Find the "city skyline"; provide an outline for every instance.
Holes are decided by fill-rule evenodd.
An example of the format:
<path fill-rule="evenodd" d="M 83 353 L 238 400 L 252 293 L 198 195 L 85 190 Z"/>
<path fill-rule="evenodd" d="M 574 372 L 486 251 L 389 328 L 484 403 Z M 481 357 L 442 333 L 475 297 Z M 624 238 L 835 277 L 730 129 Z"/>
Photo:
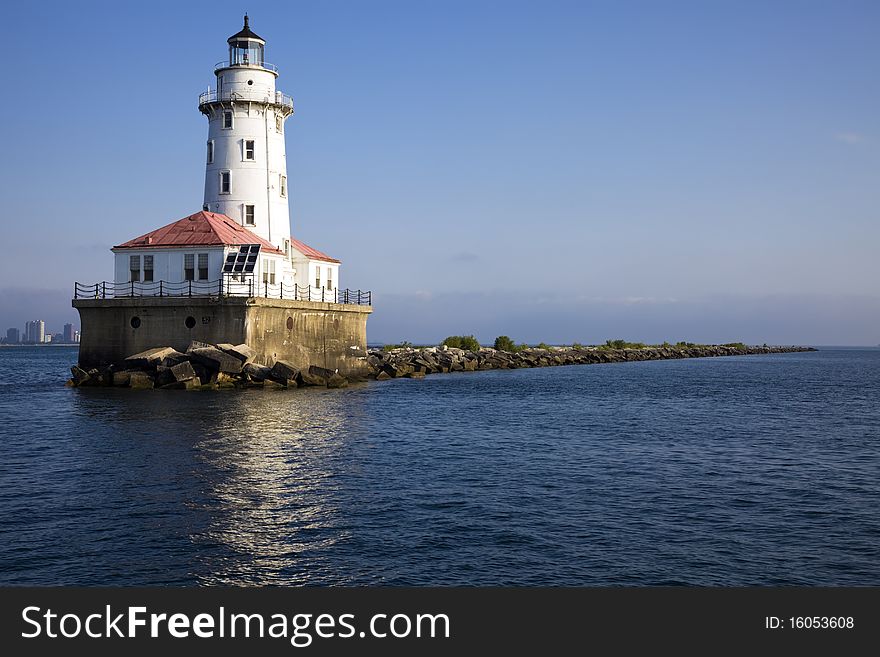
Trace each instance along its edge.
<path fill-rule="evenodd" d="M 61 332 L 54 332 L 47 330 L 45 320 L 29 320 L 25 322 L 23 332 L 16 327 L 7 328 L 5 337 L 0 339 L 0 343 L 8 345 L 13 344 L 46 344 L 50 343 L 71 345 L 80 343 L 80 330 L 74 327 L 73 323 L 65 323 Z"/>
<path fill-rule="evenodd" d="M 473 333 L 485 343 L 504 333 L 522 342 L 589 343 L 617 337 L 631 340 L 863 345 L 880 343 L 880 299 L 873 283 L 880 273 L 873 247 L 880 238 L 876 193 L 880 156 L 880 98 L 873 65 L 880 55 L 874 28 L 880 18 L 877 3 L 669 4 L 493 3 L 298 3 L 294 6 L 258 2 L 246 7 L 298 108 L 286 125 L 293 235 L 343 260 L 341 286 L 373 290 L 376 310 L 369 323 L 370 342 L 436 342 L 450 334 Z M 56 107 L 0 108 L 16 158 L 0 161 L 14 217 L 6 238 L 19 246 L 0 264 L 0 326 L 21 326 L 29 317 L 42 316 L 54 326 L 79 321 L 69 302 L 74 280 L 89 283 L 112 278 L 111 246 L 200 209 L 204 187 L 205 127 L 196 105 L 226 47 L 220 38 L 240 28 L 241 6 L 224 0 L 210 5 L 157 3 L 146 6 L 23 4 L 9 10 L 35 66 L 53 71 L 53 93 L 64 99 L 66 121 L 58 122 Z M 67 35 L 97 29 L 102 33 L 101 58 L 69 56 Z M 39 96 L 45 81 L 15 68 L 12 81 L 23 95 Z M 171 29 L 183 35 L 172 54 L 154 45 Z M 47 194 L 45 162 L 60 158 Z"/>

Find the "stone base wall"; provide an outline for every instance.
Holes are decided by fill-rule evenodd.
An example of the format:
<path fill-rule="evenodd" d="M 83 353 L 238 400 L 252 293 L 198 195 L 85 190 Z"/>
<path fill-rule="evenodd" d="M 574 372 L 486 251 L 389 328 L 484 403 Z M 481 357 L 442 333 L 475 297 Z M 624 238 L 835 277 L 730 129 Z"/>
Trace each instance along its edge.
<path fill-rule="evenodd" d="M 192 342 L 246 344 L 256 352 L 255 361 L 271 367 L 277 360 L 285 360 L 306 371 L 313 365 L 336 371 L 351 379 L 366 376 L 370 370 L 366 362 L 366 321 L 373 308 L 368 306 L 243 297 L 218 298 L 214 297 L 182 298 L 137 297 L 109 299 L 74 299 L 72 305 L 79 311 L 81 322 L 80 367 L 89 368 L 121 363 L 128 356 L 157 347 L 170 347 L 184 352 Z"/>

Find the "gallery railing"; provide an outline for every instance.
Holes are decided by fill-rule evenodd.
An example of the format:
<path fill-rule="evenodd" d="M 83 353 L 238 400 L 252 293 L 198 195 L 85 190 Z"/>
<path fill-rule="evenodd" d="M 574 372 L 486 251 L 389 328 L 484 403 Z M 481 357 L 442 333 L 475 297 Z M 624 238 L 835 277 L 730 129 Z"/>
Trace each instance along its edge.
<path fill-rule="evenodd" d="M 146 297 L 254 297 L 360 305 L 372 305 L 371 291 L 329 288 L 322 286 L 303 286 L 296 284 L 288 285 L 281 283 L 258 282 L 252 279 L 238 280 L 229 277 L 212 281 L 196 280 L 177 282 L 156 281 L 119 283 L 106 281 L 94 284 L 75 283 L 74 299 L 104 299 Z"/>

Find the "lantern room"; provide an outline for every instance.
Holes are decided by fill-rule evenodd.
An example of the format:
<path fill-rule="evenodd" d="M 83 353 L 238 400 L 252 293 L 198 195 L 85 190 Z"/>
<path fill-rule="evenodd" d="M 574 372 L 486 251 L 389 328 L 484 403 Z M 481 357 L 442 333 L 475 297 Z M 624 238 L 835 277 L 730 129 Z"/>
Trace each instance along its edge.
<path fill-rule="evenodd" d="M 249 18 L 245 14 L 243 29 L 228 39 L 229 49 L 229 66 L 257 66 L 262 67 L 264 63 L 264 51 L 265 41 L 251 30 L 249 26 Z"/>

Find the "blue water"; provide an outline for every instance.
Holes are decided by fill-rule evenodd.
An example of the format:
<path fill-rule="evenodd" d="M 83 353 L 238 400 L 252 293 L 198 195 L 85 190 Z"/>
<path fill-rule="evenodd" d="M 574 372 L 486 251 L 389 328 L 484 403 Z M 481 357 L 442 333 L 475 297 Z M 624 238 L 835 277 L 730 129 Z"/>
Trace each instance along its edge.
<path fill-rule="evenodd" d="M 63 348 L 0 348 L 0 584 L 153 585 L 157 584 L 628 585 L 880 584 L 880 350 L 824 350 L 814 353 L 614 364 L 456 374 L 365 384 L 342 390 L 256 391 L 135 391 L 62 387 L 76 351 Z"/>

